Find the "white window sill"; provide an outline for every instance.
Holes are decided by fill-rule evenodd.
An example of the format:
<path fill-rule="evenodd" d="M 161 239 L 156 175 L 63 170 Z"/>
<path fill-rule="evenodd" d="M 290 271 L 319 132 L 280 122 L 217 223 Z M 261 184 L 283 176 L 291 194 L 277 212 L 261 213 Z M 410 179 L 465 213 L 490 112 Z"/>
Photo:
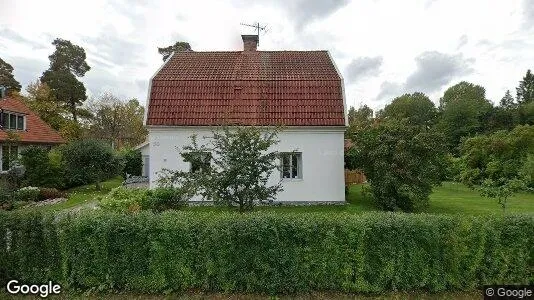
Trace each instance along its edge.
<path fill-rule="evenodd" d="M 282 178 L 282 182 L 300 182 L 304 180 L 301 178 Z"/>

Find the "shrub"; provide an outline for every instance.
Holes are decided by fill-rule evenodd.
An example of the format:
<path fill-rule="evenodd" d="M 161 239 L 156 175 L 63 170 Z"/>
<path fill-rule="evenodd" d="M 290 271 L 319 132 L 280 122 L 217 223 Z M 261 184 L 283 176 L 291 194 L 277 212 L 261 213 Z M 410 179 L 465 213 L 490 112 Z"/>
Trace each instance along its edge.
<path fill-rule="evenodd" d="M 38 187 L 34 187 L 28 186 L 29 187 L 24 187 L 15 192 L 15 198 L 19 201 L 38 201 L 39 199 L 40 194 L 40 190 Z"/>
<path fill-rule="evenodd" d="M 77 186 L 86 184 L 95 183 L 98 191 L 101 188 L 100 183 L 106 179 L 110 178 L 118 174 L 120 170 L 120 161 L 115 155 L 112 149 L 107 145 L 101 142 L 92 140 L 79 140 L 62 146 L 61 150 L 65 166 L 68 187 Z"/>
<path fill-rule="evenodd" d="M 15 277 L 24 282 L 58 282 L 70 289 L 127 291 L 137 293 L 155 293 L 190 290 L 278 294 L 326 290 L 344 292 L 380 293 L 390 291 L 433 291 L 476 290 L 486 284 L 532 284 L 534 280 L 534 217 L 525 215 L 489 216 L 444 215 L 381 213 L 350 214 L 276 213 L 260 212 L 248 214 L 181 212 L 122 214 L 93 210 L 76 215 L 40 215 L 35 212 L 0 213 L 0 285 Z"/>
<path fill-rule="evenodd" d="M 123 166 L 122 174 L 123 178 L 127 178 L 127 174 L 131 176 L 141 176 L 142 172 L 142 168 L 143 164 L 141 152 L 138 150 L 131 149 L 127 149 L 120 152 L 120 158 L 123 162 L 124 168 Z"/>
<path fill-rule="evenodd" d="M 12 192 L 11 192 L 6 188 L 2 185 L 0 185 L 0 210 L 11 210 L 13 207 L 14 201 Z"/>
<path fill-rule="evenodd" d="M 39 196 L 38 198 L 40 201 L 50 199 L 62 198 L 66 198 L 67 196 L 67 194 L 54 188 L 40 188 L 39 191 Z"/>
<path fill-rule="evenodd" d="M 112 210 L 121 211 L 125 211 L 129 209 L 133 206 L 146 207 L 148 191 L 149 190 L 141 188 L 137 189 L 131 189 L 121 186 L 113 189 L 100 200 L 99 206 L 105 209 Z"/>
<path fill-rule="evenodd" d="M 168 209 L 176 209 L 185 206 L 189 197 L 182 189 L 170 187 L 157 187 L 159 188 L 152 189 L 148 191 L 146 204 L 145 202 L 143 209 L 150 209 L 158 211 L 162 211 Z"/>
<path fill-rule="evenodd" d="M 23 179 L 23 183 L 26 185 L 48 187 L 61 188 L 65 187 L 64 169 L 61 163 L 61 156 L 58 157 L 58 151 L 49 151 L 43 147 L 31 146 L 21 152 L 21 162 L 24 166 L 26 170 Z"/>
<path fill-rule="evenodd" d="M 391 210 L 414 211 L 420 209 L 428 204 L 429 197 L 433 186 L 440 184 L 444 177 L 446 160 L 443 136 L 420 126 L 409 126 L 404 122 L 390 121 L 358 131 L 353 138 L 354 146 L 347 152 L 347 165 L 349 169 L 361 169 L 365 175 L 370 185 L 372 194 L 377 206 L 384 210 Z"/>

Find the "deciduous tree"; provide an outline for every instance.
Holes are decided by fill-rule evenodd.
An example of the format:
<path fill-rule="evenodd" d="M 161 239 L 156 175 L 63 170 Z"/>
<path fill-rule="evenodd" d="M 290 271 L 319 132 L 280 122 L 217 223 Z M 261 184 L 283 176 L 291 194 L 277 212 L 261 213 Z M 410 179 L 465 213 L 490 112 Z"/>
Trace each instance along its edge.
<path fill-rule="evenodd" d="M 201 194 L 205 200 L 213 200 L 215 204 L 231 206 L 238 206 L 240 211 L 251 210 L 256 202 L 272 201 L 282 189 L 281 183 L 269 186 L 268 180 L 273 171 L 278 168 L 278 152 L 272 150 L 270 147 L 278 143 L 276 130 L 266 130 L 255 127 L 224 127 L 218 130 L 214 130 L 211 137 L 206 137 L 207 143 L 198 143 L 196 135 L 191 137 L 191 144 L 185 147 L 180 154 L 184 159 L 197 166 L 192 172 L 182 171 L 164 170 L 160 181 L 161 185 L 172 185 L 177 184 L 194 194 Z"/>
<path fill-rule="evenodd" d="M 408 125 L 422 126 L 428 128 L 435 123 L 437 115 L 437 110 L 434 104 L 424 93 L 417 92 L 412 94 L 406 94 L 396 98 L 380 112 L 379 117 L 386 119 L 406 120 Z"/>

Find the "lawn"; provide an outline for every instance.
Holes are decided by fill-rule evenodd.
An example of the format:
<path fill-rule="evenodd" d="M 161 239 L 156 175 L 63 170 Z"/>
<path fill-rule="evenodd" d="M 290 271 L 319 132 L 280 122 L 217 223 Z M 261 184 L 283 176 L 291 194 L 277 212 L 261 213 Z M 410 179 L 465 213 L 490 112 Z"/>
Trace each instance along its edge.
<path fill-rule="evenodd" d="M 53 210 L 58 210 L 77 207 L 77 206 L 88 205 L 96 202 L 98 198 L 106 194 L 112 189 L 121 185 L 123 181 L 122 177 L 118 176 L 102 183 L 102 189 L 99 191 L 97 191 L 94 184 L 77 187 L 67 190 L 68 198 L 66 202 L 38 207 L 37 209 L 44 211 Z"/>
<path fill-rule="evenodd" d="M 452 182 L 445 182 L 440 186 L 435 188 L 430 197 L 430 205 L 421 212 L 434 213 L 438 213 L 487 214 L 493 213 L 500 214 L 504 213 L 502 209 L 495 199 L 490 199 L 482 197 L 476 192 L 461 184 Z M 256 210 L 271 210 L 283 212 L 337 212 L 360 213 L 367 211 L 377 211 L 370 196 L 362 192 L 363 185 L 353 185 L 347 197 L 347 205 L 341 205 L 286 206 L 266 207 L 257 207 Z M 96 202 L 99 198 L 108 192 L 113 188 L 121 185 L 122 181 L 122 177 L 117 177 L 102 183 L 102 191 L 96 191 L 95 186 L 91 185 L 78 187 L 68 190 L 68 201 L 58 204 L 40 207 L 39 210 L 57 210 L 71 208 L 84 205 L 89 205 Z M 508 200 L 507 213 L 525 213 L 534 214 L 534 194 L 521 193 Z M 186 207 L 185 210 L 199 211 L 226 210 L 226 208 L 216 208 L 207 206 Z"/>
<path fill-rule="evenodd" d="M 477 215 L 494 213 L 499 214 L 503 213 L 502 208 L 495 199 L 490 199 L 482 197 L 475 191 L 462 184 L 451 182 L 445 182 L 440 186 L 436 187 L 430 197 L 430 205 L 421 212 L 434 213 L 457 213 Z M 374 205 L 370 196 L 362 192 L 363 185 L 352 185 L 347 198 L 347 205 L 332 205 L 298 206 L 264 207 L 257 207 L 258 210 L 269 210 L 293 212 L 310 212 L 327 211 L 357 213 L 368 211 L 376 211 L 377 209 Z M 508 200 L 507 213 L 525 213 L 534 214 L 534 193 L 521 193 Z M 212 207 L 188 207 L 187 210 L 212 210 L 217 209 Z"/>

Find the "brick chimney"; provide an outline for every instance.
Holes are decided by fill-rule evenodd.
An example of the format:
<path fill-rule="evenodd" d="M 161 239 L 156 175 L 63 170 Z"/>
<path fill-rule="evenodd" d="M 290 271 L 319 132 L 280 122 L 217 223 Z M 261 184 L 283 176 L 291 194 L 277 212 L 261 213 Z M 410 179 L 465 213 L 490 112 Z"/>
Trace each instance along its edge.
<path fill-rule="evenodd" d="M 244 48 L 244 51 L 257 51 L 257 47 L 259 40 L 259 36 L 257 35 L 242 35 L 243 44 Z"/>

